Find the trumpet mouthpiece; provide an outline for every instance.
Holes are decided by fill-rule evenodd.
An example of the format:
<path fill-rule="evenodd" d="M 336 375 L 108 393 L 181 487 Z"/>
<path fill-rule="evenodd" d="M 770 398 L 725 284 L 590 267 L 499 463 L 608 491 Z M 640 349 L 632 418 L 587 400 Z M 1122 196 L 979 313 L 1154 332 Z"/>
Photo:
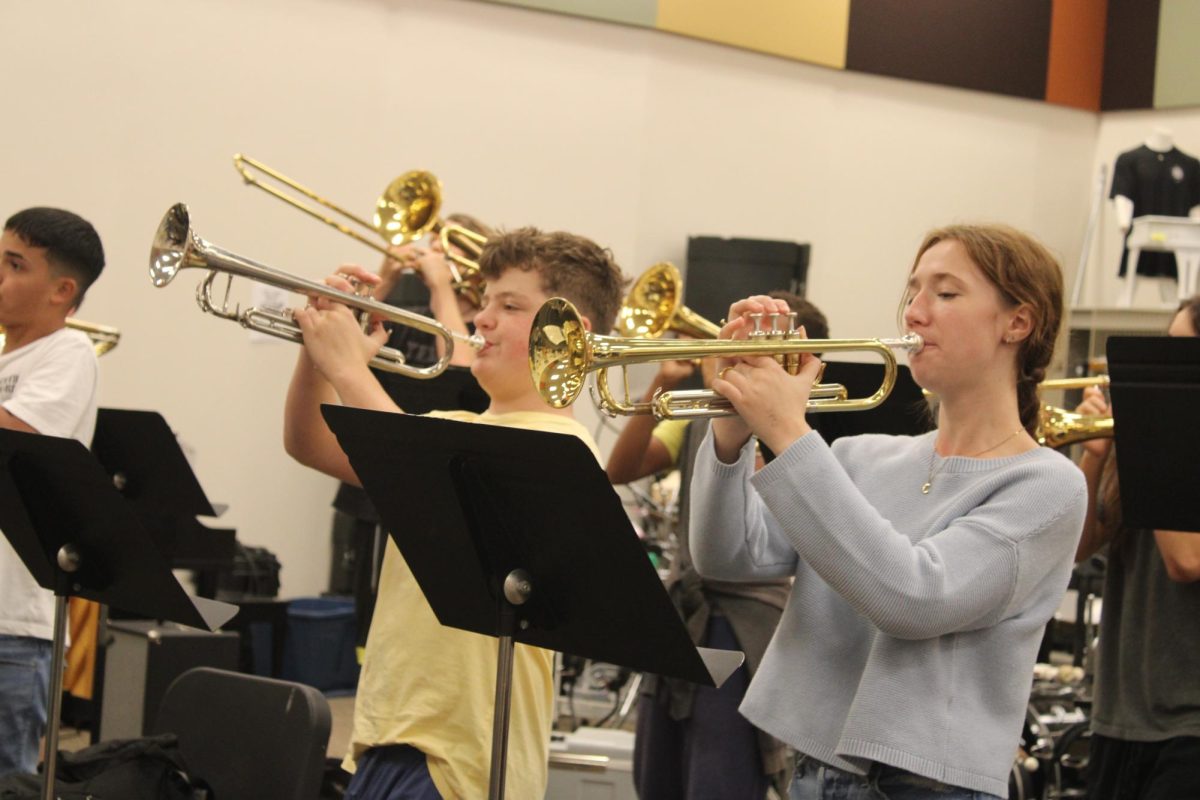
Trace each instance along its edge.
<path fill-rule="evenodd" d="M 922 350 L 924 346 L 923 338 L 919 334 L 909 331 L 900 340 L 902 348 L 907 350 L 910 355 L 916 354 Z"/>

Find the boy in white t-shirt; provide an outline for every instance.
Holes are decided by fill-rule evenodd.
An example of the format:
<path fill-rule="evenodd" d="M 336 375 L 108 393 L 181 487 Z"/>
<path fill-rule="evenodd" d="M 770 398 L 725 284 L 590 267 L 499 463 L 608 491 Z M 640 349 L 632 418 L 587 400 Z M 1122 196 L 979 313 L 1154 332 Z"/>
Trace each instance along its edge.
<path fill-rule="evenodd" d="M 74 438 L 90 446 L 96 419 L 97 362 L 93 347 L 85 334 L 65 327 L 66 317 L 76 309 L 104 266 L 103 245 L 91 224 L 69 211 L 51 208 L 30 208 L 9 217 L 0 236 L 0 324 L 5 335 L 0 360 L 0 428 Z M 13 771 L 36 772 L 40 741 L 47 719 L 47 699 L 53 631 L 53 595 L 38 586 L 6 539 L 0 535 L 0 775 Z"/>

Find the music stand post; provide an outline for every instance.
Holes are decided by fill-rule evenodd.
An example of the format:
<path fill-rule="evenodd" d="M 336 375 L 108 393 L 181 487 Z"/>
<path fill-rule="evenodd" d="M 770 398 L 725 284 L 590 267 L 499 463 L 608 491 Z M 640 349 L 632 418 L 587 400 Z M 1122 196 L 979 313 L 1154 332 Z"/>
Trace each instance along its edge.
<path fill-rule="evenodd" d="M 237 607 L 203 598 L 189 597 L 149 538 L 129 504 L 120 495 L 93 455 L 77 440 L 0 429 L 0 528 L 39 585 L 55 593 L 55 617 L 48 705 L 49 712 L 42 798 L 53 799 L 62 693 L 68 598 L 75 595 L 137 613 L 214 631 L 236 614 Z"/>
<path fill-rule="evenodd" d="M 500 800 L 504 790 L 515 643 L 555 650 L 717 687 L 744 661 L 742 652 L 696 648 L 604 473 L 583 441 L 568 435 L 326 405 L 322 411 L 441 625 L 499 638 L 489 797 Z"/>

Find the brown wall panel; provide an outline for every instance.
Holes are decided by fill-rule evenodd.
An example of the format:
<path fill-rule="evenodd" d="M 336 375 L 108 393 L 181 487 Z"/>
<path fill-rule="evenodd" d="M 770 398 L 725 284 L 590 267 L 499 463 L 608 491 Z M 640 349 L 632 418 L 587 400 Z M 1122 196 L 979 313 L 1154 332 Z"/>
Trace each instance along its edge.
<path fill-rule="evenodd" d="M 1153 107 L 1160 0 L 1109 0 L 1105 43 L 1101 110 L 1144 109 Z"/>
<path fill-rule="evenodd" d="M 846 64 L 847 69 L 1043 100 L 1045 96 L 1048 66 L 1052 0 L 953 0 L 852 0 Z"/>
<path fill-rule="evenodd" d="M 1049 60 L 1046 88 L 1046 101 L 1098 112 L 1100 107 L 1107 11 L 1107 0 L 1053 0 Z"/>

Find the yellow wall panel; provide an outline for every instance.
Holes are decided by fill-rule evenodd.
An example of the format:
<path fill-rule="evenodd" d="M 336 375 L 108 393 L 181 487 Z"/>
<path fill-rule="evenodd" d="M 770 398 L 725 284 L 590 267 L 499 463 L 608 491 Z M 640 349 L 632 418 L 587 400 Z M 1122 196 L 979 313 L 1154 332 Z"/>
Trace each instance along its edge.
<path fill-rule="evenodd" d="M 729 0 L 659 0 L 657 27 L 663 30 L 837 68 L 844 68 L 850 4 L 850 0 L 742 0 L 736 3 Z"/>

